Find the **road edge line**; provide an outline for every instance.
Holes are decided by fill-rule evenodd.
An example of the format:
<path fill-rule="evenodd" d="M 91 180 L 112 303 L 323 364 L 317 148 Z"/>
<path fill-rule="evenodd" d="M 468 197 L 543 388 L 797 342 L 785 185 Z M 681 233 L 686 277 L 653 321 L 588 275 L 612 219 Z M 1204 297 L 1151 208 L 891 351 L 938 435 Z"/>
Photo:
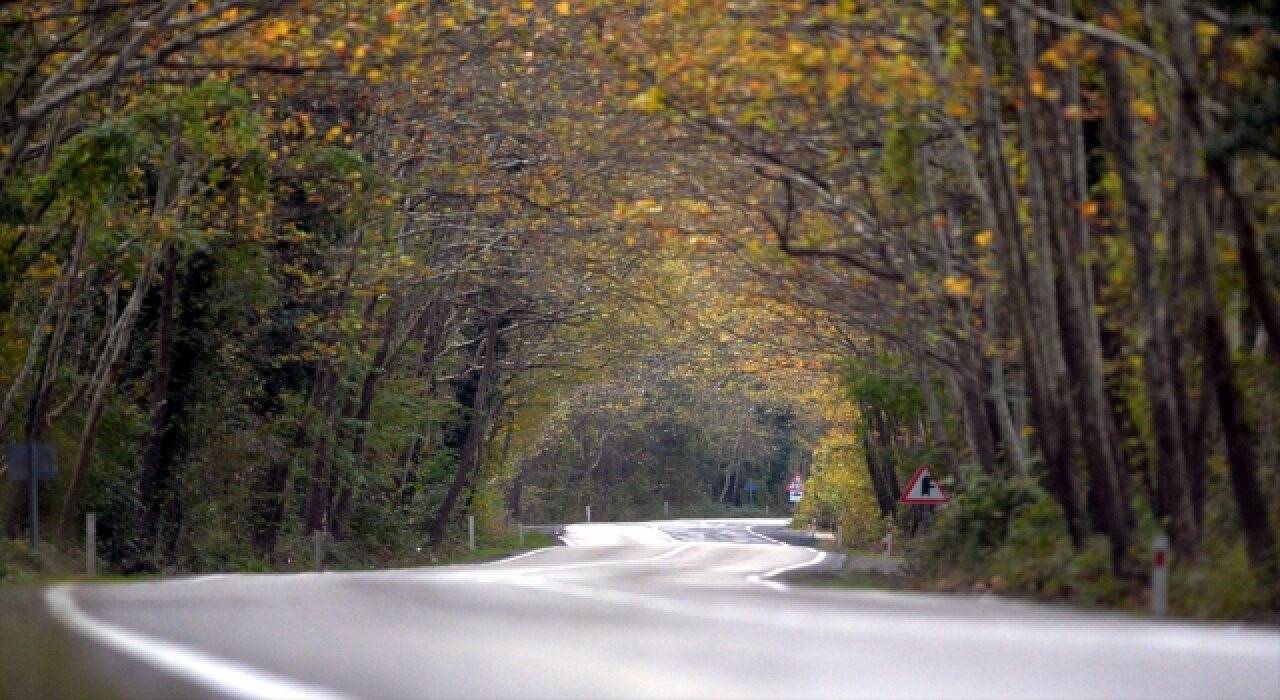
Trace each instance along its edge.
<path fill-rule="evenodd" d="M 116 652 L 215 692 L 239 698 L 293 698 L 311 700 L 345 700 L 346 696 L 257 669 L 240 662 L 224 659 L 175 643 L 158 639 L 94 618 L 82 610 L 71 595 L 72 585 L 57 583 L 44 591 L 44 601 L 53 617 L 74 632 Z"/>
<path fill-rule="evenodd" d="M 760 533 L 754 530 L 754 526 L 747 526 L 745 530 L 753 535 L 764 539 L 779 545 L 786 546 L 795 546 Z"/>
<path fill-rule="evenodd" d="M 805 562 L 777 568 L 761 574 L 752 574 L 746 577 L 747 581 L 769 587 L 775 590 L 786 591 L 789 587 L 781 582 L 770 580 L 774 577 L 786 572 L 819 564 L 826 558 L 827 552 L 806 547 L 809 551 L 814 552 L 816 556 Z"/>

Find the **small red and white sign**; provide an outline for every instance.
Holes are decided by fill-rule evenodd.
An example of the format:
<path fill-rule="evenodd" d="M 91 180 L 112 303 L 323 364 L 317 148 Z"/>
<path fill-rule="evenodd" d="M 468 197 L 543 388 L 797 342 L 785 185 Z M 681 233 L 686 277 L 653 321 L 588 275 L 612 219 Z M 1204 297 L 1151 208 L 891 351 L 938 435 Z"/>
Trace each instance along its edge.
<path fill-rule="evenodd" d="M 788 487 L 791 502 L 798 502 L 802 498 L 804 490 L 803 476 L 797 471 L 793 476 Z"/>
<path fill-rule="evenodd" d="M 932 504 L 936 505 L 949 503 L 949 498 L 940 485 L 931 475 L 927 466 L 922 466 L 917 470 L 900 498 L 900 503 L 917 505 Z"/>

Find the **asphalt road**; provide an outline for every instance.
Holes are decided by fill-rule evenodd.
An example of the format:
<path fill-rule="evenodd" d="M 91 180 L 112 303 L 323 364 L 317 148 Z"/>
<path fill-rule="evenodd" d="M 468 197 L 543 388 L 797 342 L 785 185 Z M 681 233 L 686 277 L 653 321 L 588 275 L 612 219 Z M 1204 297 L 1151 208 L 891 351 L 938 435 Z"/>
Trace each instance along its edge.
<path fill-rule="evenodd" d="M 489 698 L 725 697 L 730 698 L 855 697 L 1280 698 L 1280 634 L 1273 630 L 1159 621 L 1010 602 L 988 598 L 802 588 L 776 580 L 790 570 L 837 565 L 818 551 L 777 542 L 781 521 L 669 521 L 656 523 L 572 525 L 562 531 L 566 544 L 489 564 L 365 573 L 215 576 L 125 585 L 59 586 L 32 592 L 29 605 L 43 605 L 57 623 L 47 643 L 56 653 L 56 663 L 36 664 L 0 683 L 0 692 L 15 697 L 110 696 L 128 697 Z"/>

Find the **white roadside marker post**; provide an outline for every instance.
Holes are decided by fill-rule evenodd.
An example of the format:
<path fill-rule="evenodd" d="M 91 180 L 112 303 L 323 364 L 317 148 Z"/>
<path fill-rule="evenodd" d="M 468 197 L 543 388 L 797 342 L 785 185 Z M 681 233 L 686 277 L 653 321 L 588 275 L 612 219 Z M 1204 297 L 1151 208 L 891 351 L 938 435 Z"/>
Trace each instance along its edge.
<path fill-rule="evenodd" d="M 591 523 L 591 508 L 588 504 L 585 509 L 586 513 L 586 521 L 587 523 Z"/>
<path fill-rule="evenodd" d="M 96 576 L 96 513 L 88 513 L 86 516 L 86 536 L 85 540 L 86 570 L 89 577 Z"/>
<path fill-rule="evenodd" d="M 468 522 L 469 548 L 472 552 L 476 550 L 475 532 L 475 519 L 474 515 L 468 515 Z"/>
<path fill-rule="evenodd" d="M 518 523 L 519 540 L 519 544 L 522 548 L 525 543 L 525 532 L 524 527 L 522 523 Z"/>
<path fill-rule="evenodd" d="M 1160 534 L 1155 537 L 1153 548 L 1153 569 L 1151 589 L 1151 611 L 1154 616 L 1166 616 L 1168 607 L 1168 578 L 1169 540 L 1166 534 Z"/>
<path fill-rule="evenodd" d="M 882 550 L 883 558 L 886 562 L 891 557 L 893 540 L 893 526 L 891 522 L 887 526 L 886 536 L 882 540 Z"/>
<path fill-rule="evenodd" d="M 664 518 L 669 517 L 669 502 L 664 500 L 663 507 L 664 514 Z"/>

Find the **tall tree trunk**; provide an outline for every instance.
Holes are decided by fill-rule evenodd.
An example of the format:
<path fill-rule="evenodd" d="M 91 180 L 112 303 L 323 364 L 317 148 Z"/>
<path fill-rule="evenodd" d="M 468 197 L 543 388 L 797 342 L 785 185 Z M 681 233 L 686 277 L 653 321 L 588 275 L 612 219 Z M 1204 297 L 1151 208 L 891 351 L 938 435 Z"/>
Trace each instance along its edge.
<path fill-rule="evenodd" d="M 171 246 L 166 257 L 159 317 L 159 335 L 153 371 L 153 382 L 151 400 L 150 433 L 143 455 L 139 486 L 139 499 L 133 516 L 144 538 L 153 537 L 157 522 L 161 496 L 168 488 L 168 461 L 164 453 L 165 437 L 169 429 L 169 397 L 174 339 L 176 287 L 180 255 L 176 248 Z"/>
<path fill-rule="evenodd" d="M 891 494 L 879 463 L 878 449 L 874 444 L 871 437 L 871 431 L 869 421 L 863 431 L 863 443 L 865 458 L 869 476 L 880 512 L 882 517 L 893 517 L 895 500 Z"/>
<path fill-rule="evenodd" d="M 131 333 L 145 296 L 149 289 L 160 259 L 166 256 L 171 242 L 167 242 L 148 258 L 134 286 L 133 292 L 116 324 L 95 370 L 89 406 L 85 415 L 74 464 L 58 520 L 57 538 L 66 542 L 72 535 L 89 464 L 98 433 L 99 424 L 107 399 L 125 355 Z"/>
<path fill-rule="evenodd" d="M 327 384 L 325 393 L 321 399 L 321 428 L 316 437 L 313 460 L 308 474 L 304 512 L 304 534 L 310 535 L 316 531 L 324 529 L 328 521 L 331 490 L 332 466 L 336 421 L 342 393 L 340 376 L 333 369 L 334 379 Z"/>
<path fill-rule="evenodd" d="M 1015 39 L 1016 54 L 1021 57 L 1022 112 L 1030 115 L 1030 142 L 1025 145 L 1034 164 L 1030 177 L 1043 183 L 1039 190 L 1048 229 L 1043 231 L 1052 255 L 1061 349 L 1071 379 L 1069 396 L 1083 434 L 1082 446 L 1089 477 L 1087 495 L 1091 519 L 1110 539 L 1112 559 L 1117 571 L 1129 572 L 1128 550 L 1133 537 L 1134 519 L 1127 493 L 1127 473 L 1115 448 L 1119 443 L 1114 418 L 1107 399 L 1097 319 L 1090 298 L 1081 232 L 1080 202 L 1073 201 L 1081 186 L 1075 182 L 1074 148 L 1067 125 L 1056 102 L 1042 99 L 1033 92 L 1026 77 L 1035 66 L 1027 58 L 1036 54 L 1037 32 L 1029 30 L 1027 15 L 1019 9 L 1012 14 L 1009 35 Z M 1066 92 L 1062 78 L 1048 71 L 1043 73 L 1046 88 Z M 1057 36 L 1054 28 L 1041 26 L 1045 44 L 1051 44 Z"/>
<path fill-rule="evenodd" d="M 47 416 L 53 385 L 61 359 L 65 338 L 78 296 L 79 278 L 88 237 L 88 221 L 79 227 L 72 245 L 71 255 L 42 310 L 32 334 L 24 364 L 7 393 L 0 414 L 0 435 L 9 419 L 18 390 L 27 383 L 44 346 L 44 337 L 52 316 L 56 313 L 57 319 L 50 337 L 38 383 L 32 390 L 34 399 L 28 416 L 27 441 L 32 442 L 39 439 L 47 425 Z M 21 524 L 21 515 L 27 508 L 29 489 L 15 486 L 7 493 L 4 523 L 4 530 L 7 536 L 16 537 Z"/>
<path fill-rule="evenodd" d="M 1243 401 L 1235 377 L 1220 305 L 1217 298 L 1213 234 L 1208 215 L 1209 182 L 1204 172 L 1203 155 L 1210 121 L 1201 104 L 1202 93 L 1192 20 L 1181 0 L 1164 0 L 1171 58 L 1180 80 L 1175 117 L 1174 157 L 1178 188 L 1176 199 L 1181 228 L 1192 241 L 1203 323 L 1205 372 L 1212 379 L 1227 452 L 1230 478 L 1251 565 L 1264 580 L 1274 581 L 1280 573 L 1275 537 L 1259 481 L 1251 431 L 1244 413 Z"/>
<path fill-rule="evenodd" d="M 430 527 L 430 542 L 434 545 L 441 543 L 444 539 L 452 512 L 473 469 L 477 468 L 482 458 L 483 445 L 488 414 L 488 400 L 497 362 L 497 343 L 500 319 L 494 314 L 487 319 L 484 341 L 484 350 L 478 385 L 471 409 L 471 418 L 457 471 Z"/>
<path fill-rule="evenodd" d="M 1081 543 L 1088 530 L 1071 461 L 1074 425 L 1062 399 L 1065 388 L 1064 372 L 1054 339 L 1057 330 L 1037 323 L 1033 300 L 1037 298 L 1032 282 L 1011 174 L 1003 156 L 1005 151 L 999 104 L 994 91 L 995 71 L 994 60 L 986 38 L 983 0 L 970 0 L 970 22 L 973 50 L 983 75 L 980 91 L 979 118 L 980 151 L 986 184 L 977 183 L 976 189 L 984 211 L 984 221 L 994 233 L 996 257 L 1004 280 L 1005 295 L 1020 345 L 1033 421 L 1046 466 L 1046 486 L 1062 507 L 1074 543 Z M 955 134 L 956 150 L 962 159 L 973 159 L 962 134 Z M 1037 259 L 1044 262 L 1047 256 L 1038 255 Z"/>
<path fill-rule="evenodd" d="M 1120 176 L 1126 225 L 1133 244 L 1136 279 L 1142 319 L 1143 370 L 1157 453 L 1156 497 L 1158 510 L 1170 517 L 1170 534 L 1176 551 L 1183 556 L 1191 556 L 1197 548 L 1199 534 L 1186 463 L 1182 429 L 1184 424 L 1174 392 L 1174 383 L 1168 371 L 1173 365 L 1166 308 L 1159 290 L 1159 268 L 1154 244 L 1149 206 L 1143 189 L 1137 153 L 1138 141 L 1130 108 L 1131 93 L 1118 48 L 1103 47 L 1101 62 L 1106 80 L 1111 136 L 1107 141 Z M 1113 1 L 1104 0 L 1099 9 L 1103 13 L 1117 14 Z"/>
<path fill-rule="evenodd" d="M 1251 305 L 1267 334 L 1267 346 L 1274 362 L 1280 364 L 1280 314 L 1266 268 L 1265 258 L 1258 241 L 1258 226 L 1251 205 L 1240 191 L 1238 180 L 1229 160 L 1216 160 L 1210 163 L 1210 172 L 1224 193 L 1228 216 L 1236 241 L 1241 268 L 1244 273 L 1246 288 Z"/>

